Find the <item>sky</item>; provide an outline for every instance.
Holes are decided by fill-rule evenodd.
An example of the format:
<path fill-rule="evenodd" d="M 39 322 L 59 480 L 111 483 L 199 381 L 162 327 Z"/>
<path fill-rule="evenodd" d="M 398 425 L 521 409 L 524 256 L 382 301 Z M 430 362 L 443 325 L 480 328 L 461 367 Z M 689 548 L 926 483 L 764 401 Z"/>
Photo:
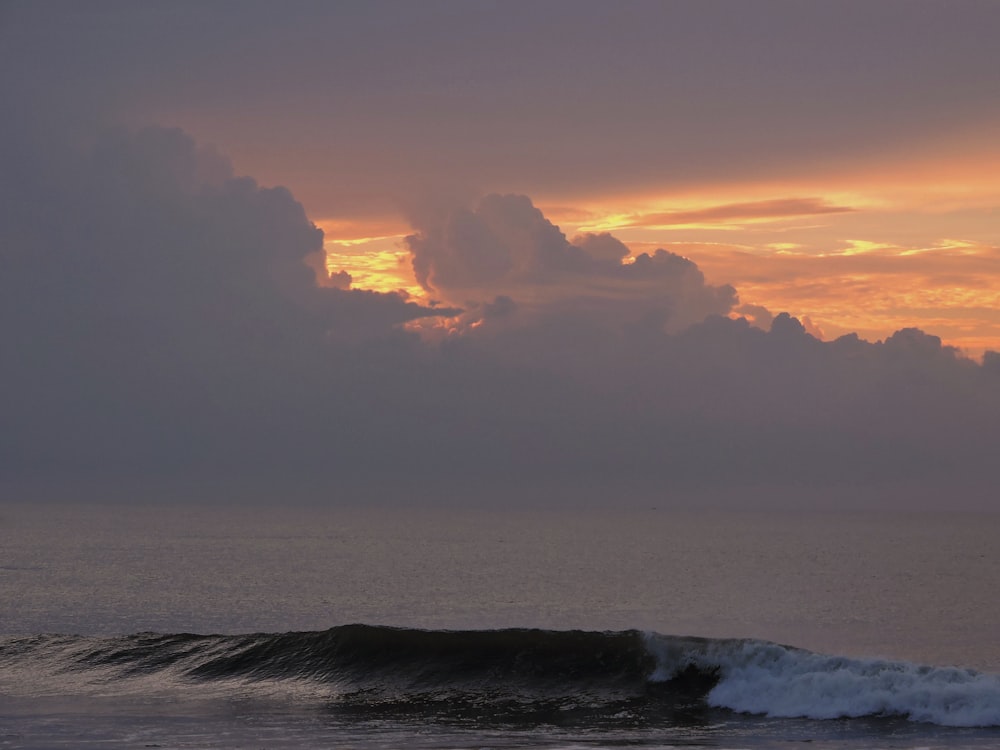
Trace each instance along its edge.
<path fill-rule="evenodd" d="M 812 494 L 951 504 L 958 497 L 990 498 L 1000 426 L 1000 159 L 1000 5 L 988 0 L 573 2 L 8 2 L 0 2 L 0 97 L 11 106 L 0 124 L 0 331 L 4 338 L 0 483 L 14 492 L 91 495 L 182 486 L 327 498 L 367 494 L 458 499 L 533 493 L 565 500 L 704 492 L 731 499 Z"/>

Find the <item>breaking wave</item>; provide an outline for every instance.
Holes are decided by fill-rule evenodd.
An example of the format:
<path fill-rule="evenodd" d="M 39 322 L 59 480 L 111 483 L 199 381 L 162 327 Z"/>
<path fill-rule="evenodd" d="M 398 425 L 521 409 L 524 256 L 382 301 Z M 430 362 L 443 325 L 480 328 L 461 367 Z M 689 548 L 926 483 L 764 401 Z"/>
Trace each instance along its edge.
<path fill-rule="evenodd" d="M 0 638 L 0 692 L 25 696 L 74 693 L 94 695 L 179 694 L 187 696 L 261 695 L 318 701 L 331 709 L 371 711 L 465 712 L 466 716 L 507 712 L 582 712 L 592 717 L 630 711 L 674 721 L 699 710 L 722 710 L 784 718 L 897 717 L 944 726 L 1000 727 L 1000 676 L 961 669 L 928 667 L 903 662 L 827 656 L 758 640 L 677 637 L 637 631 L 605 632 L 527 630 L 433 631 L 348 624 L 318 632 L 237 635 L 143 634 L 106 638 L 50 635 Z"/>
<path fill-rule="evenodd" d="M 986 674 L 966 669 L 922 666 L 906 662 L 829 656 L 758 640 L 717 640 L 669 637 L 651 634 L 646 637 L 649 650 L 656 655 L 657 666 L 650 680 L 669 680 L 681 670 L 693 669 L 717 675 L 718 681 L 704 696 L 709 705 L 748 714 L 760 714 L 772 717 L 826 719 L 846 717 L 893 716 L 944 726 L 979 727 L 1000 726 L 1000 675 Z"/>

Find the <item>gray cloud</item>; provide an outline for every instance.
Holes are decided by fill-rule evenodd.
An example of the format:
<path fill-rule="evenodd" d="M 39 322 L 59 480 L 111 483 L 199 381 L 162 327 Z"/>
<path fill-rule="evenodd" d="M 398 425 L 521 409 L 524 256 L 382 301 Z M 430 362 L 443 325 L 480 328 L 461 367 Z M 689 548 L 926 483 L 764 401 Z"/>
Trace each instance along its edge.
<path fill-rule="evenodd" d="M 416 233 L 406 238 L 417 280 L 425 287 L 455 301 L 472 299 L 479 304 L 498 295 L 514 299 L 525 320 L 537 321 L 540 316 L 561 316 L 576 319 L 599 319 L 605 326 L 649 326 L 675 332 L 712 314 L 728 314 L 737 300 L 733 287 L 708 285 L 694 262 L 665 250 L 639 254 L 631 263 L 622 263 L 629 251 L 620 241 L 607 234 L 586 234 L 571 241 L 537 209 L 525 195 L 487 195 L 473 209 L 461 208 L 414 219 Z M 469 316 L 475 319 L 475 305 Z"/>
<path fill-rule="evenodd" d="M 12 2 L 4 4 L 0 24 L 0 83 L 10 118 L 30 117 L 35 128 L 67 116 L 80 127 L 117 118 L 180 124 L 267 172 L 266 178 L 296 185 L 296 194 L 316 211 L 379 210 L 438 185 L 468 185 L 569 195 L 653 185 L 662 188 L 724 180 L 765 180 L 898 152 L 924 151 L 934 141 L 954 143 L 956 123 L 992 123 L 999 115 L 995 72 L 1000 66 L 994 34 L 1000 12 L 994 3 L 960 0 L 914 6 L 902 0 L 792 3 L 776 0 L 734 4 L 717 2 L 635 3 L 620 13 L 595 0 L 537 3 L 398 2 L 274 3 L 267 0 L 210 3 Z"/>
<path fill-rule="evenodd" d="M 100 497 L 124 483 L 142 498 L 179 482 L 205 496 L 298 493 L 331 502 L 382 492 L 396 500 L 442 497 L 473 503 L 531 490 L 569 502 L 587 493 L 610 503 L 713 491 L 738 504 L 750 493 L 835 487 L 848 503 L 856 487 L 970 488 L 989 498 L 994 490 L 994 448 L 1000 438 L 1000 386 L 994 353 L 978 366 L 919 330 L 902 330 L 880 344 L 849 337 L 821 343 L 788 314 L 776 314 L 767 331 L 727 317 L 737 303 L 732 288 L 707 285 L 693 262 L 662 250 L 622 266 L 623 246 L 607 234 L 567 240 L 524 196 L 488 196 L 476 209 L 447 212 L 420 223 L 409 244 L 426 283 L 460 305 L 431 309 L 396 296 L 319 284 L 310 264 L 323 238 L 287 189 L 261 187 L 176 130 L 115 131 L 84 151 L 52 143 L 45 153 L 8 137 L 2 142 L 9 169 L 0 178 L 0 364 L 4 386 L 0 402 L 0 482 L 6 494 L 47 487 L 55 497 Z M 430 343 L 400 327 L 408 322 L 465 315 L 470 326 Z"/>
<path fill-rule="evenodd" d="M 214 463 L 288 462 L 277 444 L 295 434 L 295 419 L 303 417 L 306 436 L 320 426 L 314 411 L 335 357 L 358 342 L 399 337 L 397 325 L 422 317 L 458 312 L 425 308 L 395 295 L 321 287 L 304 260 L 322 248 L 322 235 L 285 188 L 260 188 L 252 179 L 233 177 L 224 161 L 197 149 L 191 139 L 176 130 L 149 129 L 135 133 L 111 132 L 83 154 L 71 148 L 37 155 L 8 139 L 11 163 L 25 165 L 0 178 L 0 330 L 5 343 L 0 356 L 4 376 L 2 473 L 9 476 L 42 475 L 63 470 L 90 474 L 200 470 Z M 318 455 L 322 450 L 305 438 L 287 453 Z"/>
<path fill-rule="evenodd" d="M 767 330 L 771 327 L 774 317 L 770 310 L 763 306 L 750 304 L 741 304 L 736 308 L 736 312 L 747 318 L 752 324 L 759 328 Z"/>

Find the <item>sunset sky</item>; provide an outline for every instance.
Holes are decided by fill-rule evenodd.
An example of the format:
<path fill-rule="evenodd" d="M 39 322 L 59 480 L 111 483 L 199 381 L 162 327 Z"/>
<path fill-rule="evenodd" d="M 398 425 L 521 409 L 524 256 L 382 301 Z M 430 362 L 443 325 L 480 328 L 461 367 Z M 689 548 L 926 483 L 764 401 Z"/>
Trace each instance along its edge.
<path fill-rule="evenodd" d="M 875 341 L 902 327 L 917 326 L 976 356 L 1000 345 L 1000 180 L 1000 55 L 996 46 L 1000 9 L 990 0 L 943 2 L 709 2 L 154 3 L 8 4 L 5 54 L 23 56 L 15 74 L 31 96 L 60 91 L 70 111 L 136 124 L 175 125 L 230 157 L 237 171 L 268 185 L 286 185 L 325 233 L 329 268 L 351 272 L 356 287 L 419 293 L 403 243 L 414 207 L 440 202 L 469 203 L 486 193 L 526 194 L 566 235 L 608 230 L 637 253 L 662 246 L 693 259 L 713 283 L 733 283 L 742 302 L 808 319 L 828 339 L 853 331 Z"/>
<path fill-rule="evenodd" d="M 294 294 L 309 314 L 341 308 L 356 329 L 329 329 L 356 345 L 377 328 L 415 336 L 429 348 L 462 338 L 485 358 L 514 366 L 567 319 L 606 329 L 650 323 L 678 347 L 686 329 L 713 314 L 746 321 L 765 332 L 785 312 L 815 339 L 831 343 L 851 333 L 874 345 L 903 329 L 918 329 L 964 373 L 966 356 L 984 373 L 997 364 L 986 351 L 1000 348 L 1000 5 L 990 0 L 796 2 L 792 0 L 627 2 L 566 1 L 250 2 L 6 2 L 0 5 L 0 93 L 9 104 L 3 135 L 11 162 L 1 194 L 9 206 L 7 284 L 24 298 L 8 300 L 8 315 L 42 325 L 44 314 L 25 315 L 26 304 L 93 311 L 63 273 L 86 285 L 95 258 L 122 243 L 116 274 L 142 254 L 133 243 L 154 242 L 161 315 L 175 316 L 167 283 L 205 276 L 205 257 L 250 279 L 234 293 L 252 306 L 265 304 L 249 290 Z M 186 247 L 220 248 L 226 242 L 276 242 L 295 263 L 279 273 L 264 249 L 256 260 L 211 249 L 187 270 L 165 237 L 190 226 Z M 208 209 L 196 209 L 135 188 L 160 184 L 157 173 L 188 196 L 210 188 L 235 191 L 210 221 L 233 222 L 207 238 Z M 226 326 L 264 319 L 281 341 L 306 335 L 298 324 L 230 306 Z M 60 359 L 24 326 L 11 331 L 40 352 L 37 364 L 15 363 L 27 384 Z M 542 371 L 559 372 L 601 348 L 589 341 Z M 232 374 L 256 359 L 248 347 L 211 365 Z M 277 221 L 302 240 L 287 244 L 262 205 L 277 202 Z M 968 413 L 993 414 L 996 381 Z M 389 401 L 422 426 L 396 382 Z M 155 318 L 168 345 L 189 340 L 167 323 Z M 601 377 L 632 379 L 641 393 L 647 376 L 615 369 Z M 103 317 L 116 332 L 135 301 Z M 111 290 L 132 288 L 133 278 L 97 276 Z M 47 251 L 49 265 L 25 266 L 27 253 Z M 370 382 L 362 366 L 339 383 Z M 17 466 L 44 466 L 32 448 Z M 31 296 L 26 290 L 40 278 L 57 279 Z M 315 282 L 298 277 L 304 264 L 319 272 Z M 127 226 L 102 225 L 100 216 L 118 216 Z M 959 424 L 927 431 L 941 440 Z M 206 301 L 201 316 L 222 315 Z"/>

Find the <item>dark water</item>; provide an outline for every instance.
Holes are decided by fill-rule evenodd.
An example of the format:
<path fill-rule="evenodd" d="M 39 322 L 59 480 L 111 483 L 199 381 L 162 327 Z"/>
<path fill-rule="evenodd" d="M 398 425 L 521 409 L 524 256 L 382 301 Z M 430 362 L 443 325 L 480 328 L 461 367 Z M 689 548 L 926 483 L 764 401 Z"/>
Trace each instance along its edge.
<path fill-rule="evenodd" d="M 4 512 L 0 588 L 5 603 L 0 641 L 0 747 L 424 747 L 790 747 L 1000 747 L 1000 679 L 997 672 L 997 519 L 993 516 L 644 512 L 326 511 L 122 511 L 11 508 Z"/>

